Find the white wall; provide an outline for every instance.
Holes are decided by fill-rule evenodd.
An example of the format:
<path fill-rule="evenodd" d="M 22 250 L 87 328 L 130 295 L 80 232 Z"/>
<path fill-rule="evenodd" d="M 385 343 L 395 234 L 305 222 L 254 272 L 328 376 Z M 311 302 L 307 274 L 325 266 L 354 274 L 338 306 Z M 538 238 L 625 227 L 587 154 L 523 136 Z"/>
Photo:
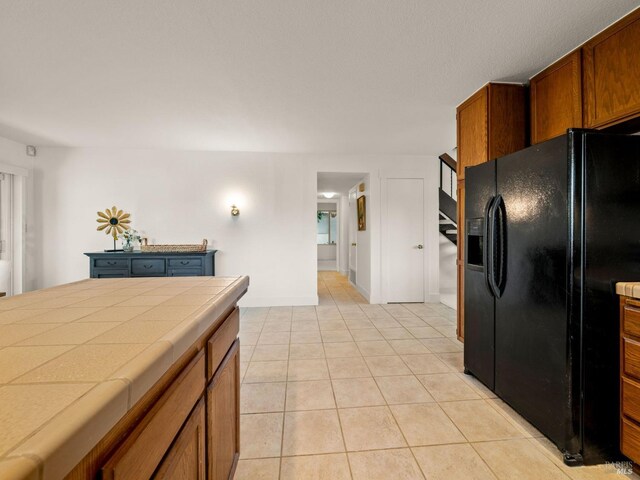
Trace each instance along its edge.
<path fill-rule="evenodd" d="M 313 304 L 317 302 L 316 267 L 316 245 L 317 171 L 349 172 L 356 171 L 369 172 L 367 208 L 371 263 L 367 289 L 373 302 L 380 302 L 382 297 L 380 275 L 380 186 L 382 170 L 403 167 L 421 171 L 437 180 L 438 171 L 436 157 L 414 156 L 357 156 L 198 152 L 86 148 L 78 149 L 53 147 L 40 149 L 35 166 L 37 246 L 34 251 L 38 264 L 38 288 L 88 277 L 88 259 L 81 253 L 110 247 L 110 238 L 96 230 L 96 211 L 115 205 L 132 213 L 132 225 L 158 243 L 193 243 L 207 237 L 212 247 L 221 250 L 216 258 L 216 274 L 221 275 L 250 274 L 251 285 L 242 305 L 280 305 Z M 235 201 L 241 210 L 240 217 L 231 218 L 230 206 Z M 436 203 L 428 218 L 437 218 Z M 437 232 L 437 219 L 432 226 Z"/>
<path fill-rule="evenodd" d="M 317 244 L 317 250 L 318 260 L 337 260 L 337 244 Z"/>
<path fill-rule="evenodd" d="M 348 231 L 349 225 L 349 212 L 348 195 L 340 195 L 339 202 L 339 240 L 338 245 L 340 250 L 338 270 L 344 275 L 348 275 L 349 251 L 349 235 Z"/>
<path fill-rule="evenodd" d="M 457 309 L 457 272 L 456 265 L 457 247 L 445 237 L 439 234 L 439 275 L 440 301 L 444 304 L 454 309 Z"/>

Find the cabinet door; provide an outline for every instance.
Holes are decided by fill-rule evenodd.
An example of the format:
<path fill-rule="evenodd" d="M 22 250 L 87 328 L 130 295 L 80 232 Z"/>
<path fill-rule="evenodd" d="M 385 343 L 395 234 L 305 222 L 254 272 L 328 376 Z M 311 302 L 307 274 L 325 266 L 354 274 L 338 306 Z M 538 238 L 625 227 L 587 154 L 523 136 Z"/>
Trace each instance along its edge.
<path fill-rule="evenodd" d="M 189 417 L 178 436 L 164 458 L 153 478 L 161 480 L 205 480 L 205 410 L 204 399 L 201 399 Z"/>
<path fill-rule="evenodd" d="M 640 115 L 640 9 L 632 13 L 589 41 L 583 47 L 583 76 L 585 100 L 585 127 L 590 128 L 607 126 L 636 117 Z"/>
<path fill-rule="evenodd" d="M 564 134 L 568 128 L 582 128 L 582 106 L 581 51 L 577 50 L 568 55 L 532 78 L 530 85 L 531 144 L 535 144 L 555 137 Z"/>
<path fill-rule="evenodd" d="M 209 480 L 226 480 L 231 478 L 236 466 L 239 454 L 239 390 L 240 386 L 239 365 L 239 343 L 237 339 L 230 349 L 207 389 L 208 434 L 208 460 Z"/>
<path fill-rule="evenodd" d="M 457 108 L 457 140 L 458 144 L 457 159 L 458 164 L 457 179 L 464 180 L 464 167 L 469 167 L 487 161 L 488 145 L 488 86 L 484 87 Z"/>
<path fill-rule="evenodd" d="M 457 202 L 458 210 L 457 227 L 458 235 L 457 246 L 458 250 L 457 257 L 457 288 L 458 292 L 457 301 L 457 336 L 462 341 L 464 337 L 464 249 L 465 231 L 464 226 L 465 210 L 465 186 L 464 181 L 458 181 L 457 192 Z"/>

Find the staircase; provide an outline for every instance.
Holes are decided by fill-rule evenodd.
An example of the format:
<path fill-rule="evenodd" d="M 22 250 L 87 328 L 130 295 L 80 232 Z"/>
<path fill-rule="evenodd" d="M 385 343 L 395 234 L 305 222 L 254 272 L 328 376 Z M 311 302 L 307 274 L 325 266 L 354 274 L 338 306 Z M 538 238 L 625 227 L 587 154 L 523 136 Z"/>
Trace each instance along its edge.
<path fill-rule="evenodd" d="M 439 232 L 454 244 L 457 245 L 457 235 L 458 231 L 456 222 L 457 214 L 456 189 L 457 180 L 456 173 L 456 162 L 452 157 L 445 153 L 440 156 L 440 175 L 439 198 Z"/>

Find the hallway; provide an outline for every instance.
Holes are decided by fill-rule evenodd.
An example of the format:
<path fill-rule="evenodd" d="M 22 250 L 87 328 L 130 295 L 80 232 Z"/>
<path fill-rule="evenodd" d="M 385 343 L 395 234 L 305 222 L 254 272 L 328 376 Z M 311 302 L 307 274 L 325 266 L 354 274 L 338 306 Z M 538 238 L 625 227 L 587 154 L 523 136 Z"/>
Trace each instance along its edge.
<path fill-rule="evenodd" d="M 368 304 L 367 300 L 349 283 L 347 277 L 335 271 L 318 271 L 318 289 L 319 305 L 338 305 L 343 306 L 361 304 Z"/>

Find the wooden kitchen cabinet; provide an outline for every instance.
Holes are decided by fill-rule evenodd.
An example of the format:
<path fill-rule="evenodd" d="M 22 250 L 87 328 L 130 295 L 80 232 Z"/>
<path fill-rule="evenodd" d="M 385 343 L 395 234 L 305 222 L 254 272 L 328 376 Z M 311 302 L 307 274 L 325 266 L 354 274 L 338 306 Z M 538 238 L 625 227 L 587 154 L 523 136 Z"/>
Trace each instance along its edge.
<path fill-rule="evenodd" d="M 620 446 L 622 453 L 632 460 L 636 464 L 640 463 L 640 301 L 631 297 L 620 296 L 620 419 Z"/>
<path fill-rule="evenodd" d="M 205 412 L 204 399 L 200 399 L 197 405 L 166 455 L 153 478 L 159 480 L 205 480 Z"/>
<path fill-rule="evenodd" d="M 232 477 L 236 467 L 239 456 L 239 392 L 240 388 L 239 365 L 239 343 L 237 340 L 227 354 L 207 389 L 208 435 L 209 480 L 226 480 Z"/>
<path fill-rule="evenodd" d="M 526 86 L 512 84 L 490 83 L 483 87 L 457 108 L 457 161 L 458 165 L 457 176 L 458 180 L 464 180 L 465 175 L 464 169 L 519 150 L 526 146 Z"/>
<path fill-rule="evenodd" d="M 563 134 L 570 128 L 581 128 L 583 124 L 582 119 L 582 61 L 581 50 L 576 50 L 539 73 L 530 80 L 530 128 L 531 144 L 536 144 Z"/>
<path fill-rule="evenodd" d="M 527 142 L 526 122 L 526 87 L 514 84 L 488 83 L 457 108 L 457 176 L 458 180 L 457 197 L 457 215 L 458 243 L 457 266 L 458 272 L 457 333 L 460 340 L 464 338 L 464 260 L 465 245 L 464 229 L 465 168 L 480 164 L 492 159 L 512 153 L 525 147 Z"/>
<path fill-rule="evenodd" d="M 640 10 L 636 10 L 599 34 L 582 46 L 583 66 L 584 112 L 584 127 L 589 128 L 601 128 L 621 123 L 640 116 Z"/>

